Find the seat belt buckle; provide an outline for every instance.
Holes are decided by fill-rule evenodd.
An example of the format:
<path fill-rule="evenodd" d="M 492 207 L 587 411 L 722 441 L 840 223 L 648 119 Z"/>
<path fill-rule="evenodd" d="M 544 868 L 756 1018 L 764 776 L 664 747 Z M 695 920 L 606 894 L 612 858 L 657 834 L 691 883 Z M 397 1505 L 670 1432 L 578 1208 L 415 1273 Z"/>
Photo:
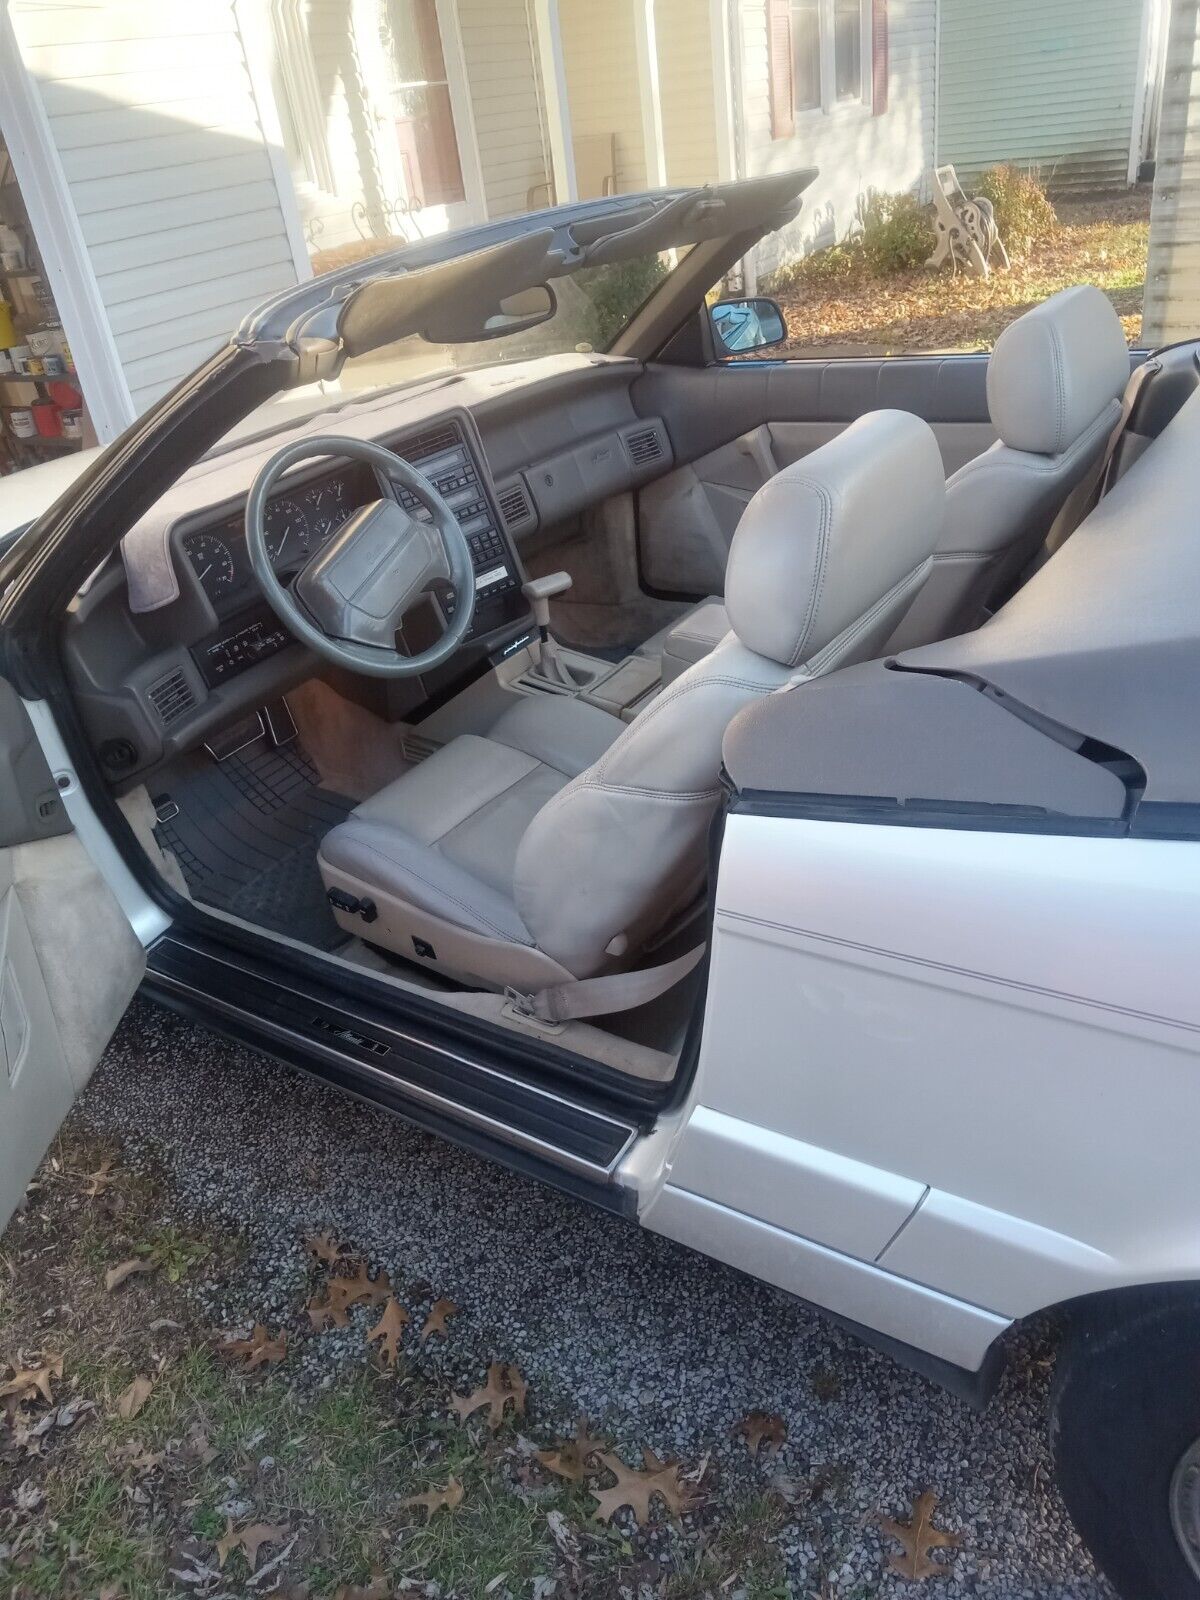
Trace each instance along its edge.
<path fill-rule="evenodd" d="M 500 1014 L 507 1019 L 516 1021 L 550 1035 L 559 1035 L 563 1030 L 564 1024 L 543 1019 L 536 1014 L 533 995 L 522 992 L 511 986 L 507 986 L 504 991 L 505 1003 Z"/>

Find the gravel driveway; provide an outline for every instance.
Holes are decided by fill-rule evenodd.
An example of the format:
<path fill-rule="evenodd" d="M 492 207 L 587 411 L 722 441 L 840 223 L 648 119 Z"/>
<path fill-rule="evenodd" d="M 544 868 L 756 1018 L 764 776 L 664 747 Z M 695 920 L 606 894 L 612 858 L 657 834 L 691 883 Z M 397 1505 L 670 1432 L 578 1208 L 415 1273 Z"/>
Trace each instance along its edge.
<path fill-rule="evenodd" d="M 203 1310 L 217 1328 L 258 1320 L 295 1322 L 303 1271 L 302 1233 L 325 1226 L 356 1243 L 401 1284 L 423 1280 L 464 1307 L 452 1354 L 435 1356 L 450 1377 L 478 1380 L 481 1362 L 495 1356 L 516 1361 L 530 1380 L 540 1421 L 565 1426 L 581 1412 L 605 1422 L 622 1443 L 695 1459 L 713 1451 L 725 1486 L 765 1475 L 729 1430 L 749 1410 L 779 1412 L 790 1435 L 776 1469 L 797 1477 L 823 1471 L 825 1546 L 841 1556 L 835 1592 L 844 1596 L 911 1593 L 911 1586 L 884 1574 L 885 1549 L 869 1515 L 876 1510 L 906 1519 L 913 1495 L 927 1486 L 939 1496 L 938 1523 L 964 1535 L 953 1573 L 932 1586 L 944 1596 L 1107 1597 L 1051 1483 L 1043 1422 L 1053 1349 L 1052 1330 L 1038 1327 L 1014 1342 L 1012 1365 L 999 1394 L 982 1417 L 758 1282 L 468 1155 L 153 1007 L 138 1002 L 118 1033 L 78 1109 L 84 1128 L 121 1136 L 128 1160 L 153 1153 L 169 1170 L 181 1219 L 199 1211 L 236 1224 L 249 1242 L 245 1270 Z M 362 1356 L 361 1333 L 353 1329 L 306 1343 L 297 1354 L 310 1368 Z M 810 1589 L 815 1551 L 783 1535 L 796 1595 Z"/>

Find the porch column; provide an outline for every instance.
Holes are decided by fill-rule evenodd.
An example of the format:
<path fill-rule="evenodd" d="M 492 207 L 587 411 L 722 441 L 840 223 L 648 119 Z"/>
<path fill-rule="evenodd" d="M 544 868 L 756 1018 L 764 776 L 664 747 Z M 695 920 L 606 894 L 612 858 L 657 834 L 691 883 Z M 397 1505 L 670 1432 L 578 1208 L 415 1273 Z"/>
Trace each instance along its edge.
<path fill-rule="evenodd" d="M 556 203 L 565 204 L 577 201 L 578 194 L 568 96 L 559 17 L 558 0 L 533 0 L 535 40 L 540 66 Z"/>
<path fill-rule="evenodd" d="M 655 12 L 655 0 L 632 0 L 633 7 L 646 181 L 647 189 L 663 188 L 668 184 L 661 100 Z"/>

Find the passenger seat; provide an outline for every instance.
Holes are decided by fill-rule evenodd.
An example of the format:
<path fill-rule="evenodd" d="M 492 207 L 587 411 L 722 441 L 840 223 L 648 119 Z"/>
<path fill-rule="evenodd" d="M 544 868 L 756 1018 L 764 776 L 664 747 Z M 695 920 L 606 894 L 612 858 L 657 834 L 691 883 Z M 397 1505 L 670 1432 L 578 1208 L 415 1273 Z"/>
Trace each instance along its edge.
<path fill-rule="evenodd" d="M 886 645 L 884 653 L 893 653 L 966 632 L 983 619 L 985 605 L 1033 559 L 1068 497 L 1099 461 L 1118 418 L 1130 371 L 1129 354 L 1120 322 L 1108 298 L 1093 286 L 1078 286 L 1056 294 L 1009 325 L 998 338 L 987 368 L 988 411 L 999 438 L 996 444 L 957 471 L 947 482 L 945 529 L 928 579 Z M 660 652 L 664 685 L 713 649 L 729 626 L 720 597 L 709 597 L 640 648 L 639 654 Z"/>

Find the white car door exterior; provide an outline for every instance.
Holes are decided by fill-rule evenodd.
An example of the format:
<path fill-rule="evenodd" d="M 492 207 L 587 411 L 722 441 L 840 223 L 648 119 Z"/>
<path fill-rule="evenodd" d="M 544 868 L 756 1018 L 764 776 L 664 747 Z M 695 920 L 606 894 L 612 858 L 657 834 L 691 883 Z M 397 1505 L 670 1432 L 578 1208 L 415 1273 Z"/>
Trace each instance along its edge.
<path fill-rule="evenodd" d="M 670 1141 L 664 1180 L 643 1198 L 645 1224 L 887 1334 L 972 1369 L 1009 1320 L 1072 1296 L 1120 1284 L 1194 1278 L 1200 1273 L 1200 1191 L 1193 1179 L 1200 1096 L 1200 842 L 882 826 L 734 813 L 726 825 L 719 876 L 707 1010 L 697 1077 Z"/>
<path fill-rule="evenodd" d="M 145 954 L 128 918 L 69 823 L 59 787 L 37 743 L 24 707 L 9 685 L 0 680 L 0 1227 L 7 1223 L 41 1157 L 91 1073 L 142 977 Z M 69 790 L 74 780 L 63 772 L 63 783 Z"/>

